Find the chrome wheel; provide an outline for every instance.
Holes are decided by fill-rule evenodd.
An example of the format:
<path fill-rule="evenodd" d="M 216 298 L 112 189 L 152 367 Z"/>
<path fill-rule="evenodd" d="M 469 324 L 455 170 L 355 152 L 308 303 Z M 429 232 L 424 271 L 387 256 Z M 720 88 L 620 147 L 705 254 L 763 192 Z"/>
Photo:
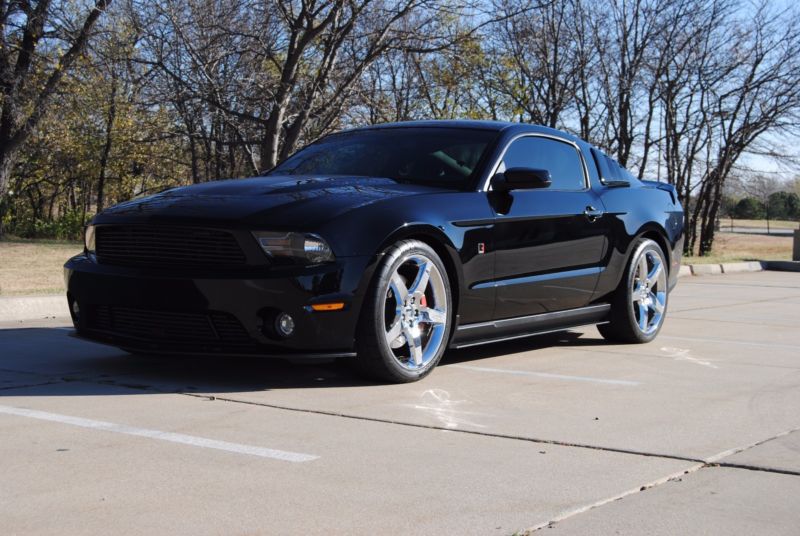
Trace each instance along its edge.
<path fill-rule="evenodd" d="M 636 262 L 636 269 L 632 284 L 631 295 L 631 303 L 636 324 L 641 333 L 649 335 L 657 331 L 664 317 L 667 297 L 667 274 L 664 264 L 664 260 L 658 252 L 652 249 L 646 249 L 640 255 Z"/>
<path fill-rule="evenodd" d="M 392 275 L 386 292 L 384 314 L 385 339 L 397 363 L 407 370 L 417 370 L 424 369 L 436 355 L 444 341 L 448 318 L 449 304 L 443 275 L 432 260 L 424 255 L 415 253 L 403 259 Z"/>

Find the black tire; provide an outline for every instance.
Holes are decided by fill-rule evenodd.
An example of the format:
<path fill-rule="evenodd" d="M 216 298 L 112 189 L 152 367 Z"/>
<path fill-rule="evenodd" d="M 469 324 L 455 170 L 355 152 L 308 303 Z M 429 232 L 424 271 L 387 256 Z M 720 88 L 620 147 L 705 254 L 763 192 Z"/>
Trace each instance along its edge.
<path fill-rule="evenodd" d="M 452 296 L 445 266 L 437 254 L 428 244 L 415 240 L 403 240 L 393 245 L 384 253 L 368 290 L 361 313 L 356 335 L 357 358 L 350 360 L 357 372 L 372 379 L 397 383 L 403 383 L 416 381 L 428 375 L 439 362 L 446 349 L 452 327 Z M 409 268 L 408 263 L 428 259 L 437 270 L 430 270 L 428 289 L 420 291 L 427 297 L 418 301 L 416 316 L 395 299 L 396 282 L 392 280 L 395 275 L 423 264 L 414 264 Z M 428 345 L 436 343 L 436 347 L 424 346 L 426 361 L 417 365 L 412 356 L 416 345 L 407 342 L 405 328 L 397 340 L 406 340 L 401 346 L 393 348 L 388 340 L 392 327 L 398 319 L 415 318 L 418 332 L 427 329 Z M 423 305 L 428 310 L 427 303 L 435 298 L 434 308 L 443 305 L 444 311 L 436 310 L 438 321 L 429 323 L 419 320 Z M 403 280 L 407 285 L 408 299 L 412 298 L 413 287 L 403 275 Z M 404 356 L 397 356 L 405 349 L 403 345 L 408 346 L 408 361 L 403 363 Z M 410 316 L 398 315 L 401 309 Z M 414 342 L 422 342 L 423 338 L 419 337 Z"/>
<path fill-rule="evenodd" d="M 633 245 L 633 251 L 628 261 L 625 273 L 611 300 L 611 309 L 608 323 L 597 325 L 599 332 L 606 340 L 622 343 L 646 343 L 652 341 L 659 333 L 667 313 L 668 299 L 668 264 L 661 248 L 655 241 L 645 238 L 639 238 Z M 651 281 L 647 276 L 644 289 L 640 285 L 640 261 L 644 257 L 648 267 L 648 275 L 653 272 L 648 266 L 657 258 L 664 275 L 658 277 L 659 282 L 652 286 L 655 292 L 649 292 Z M 645 293 L 652 297 L 644 298 L 645 306 L 634 300 Z M 646 323 L 647 329 L 641 327 Z M 643 317 L 642 308 L 646 311 Z"/>

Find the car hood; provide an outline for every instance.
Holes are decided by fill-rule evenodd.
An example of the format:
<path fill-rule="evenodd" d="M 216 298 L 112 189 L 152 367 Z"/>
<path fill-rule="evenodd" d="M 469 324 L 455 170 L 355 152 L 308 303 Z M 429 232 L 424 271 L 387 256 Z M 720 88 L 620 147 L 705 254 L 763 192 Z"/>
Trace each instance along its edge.
<path fill-rule="evenodd" d="M 391 198 L 446 191 L 439 188 L 398 182 L 384 178 L 329 176 L 277 176 L 218 181 L 177 188 L 110 207 L 95 217 L 95 223 L 132 222 L 156 223 L 160 221 L 190 221 L 197 224 L 226 222 L 231 225 L 258 228 L 270 227 L 308 229 L 355 208 Z"/>

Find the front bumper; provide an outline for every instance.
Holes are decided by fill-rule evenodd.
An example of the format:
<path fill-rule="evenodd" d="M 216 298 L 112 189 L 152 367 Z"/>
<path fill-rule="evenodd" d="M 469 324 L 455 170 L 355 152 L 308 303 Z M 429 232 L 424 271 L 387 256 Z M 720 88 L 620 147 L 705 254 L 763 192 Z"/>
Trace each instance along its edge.
<path fill-rule="evenodd" d="M 369 257 L 347 257 L 329 265 L 279 268 L 257 267 L 234 271 L 208 273 L 171 270 L 144 269 L 100 264 L 85 255 L 78 255 L 69 260 L 64 267 L 68 299 L 78 337 L 113 345 L 131 351 L 164 353 L 246 355 L 289 357 L 333 357 L 353 355 L 355 334 L 362 298 L 373 268 Z M 275 315 L 286 312 L 294 319 L 295 329 L 291 337 L 282 338 L 273 329 Z M 315 312 L 310 304 L 334 302 L 345 302 L 344 310 Z"/>

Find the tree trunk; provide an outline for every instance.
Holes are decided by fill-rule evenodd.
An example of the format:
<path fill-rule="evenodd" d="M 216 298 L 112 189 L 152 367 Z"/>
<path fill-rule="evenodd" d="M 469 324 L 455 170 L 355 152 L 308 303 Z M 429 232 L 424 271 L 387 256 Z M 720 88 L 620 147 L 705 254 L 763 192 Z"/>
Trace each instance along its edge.
<path fill-rule="evenodd" d="M 13 168 L 17 155 L 18 151 L 14 150 L 9 151 L 0 149 L 0 196 L 4 196 L 8 190 L 8 185 L 9 185 Z"/>
<path fill-rule="evenodd" d="M 108 160 L 112 146 L 113 138 L 113 130 L 116 114 L 117 77 L 115 72 L 112 72 L 112 83 L 109 106 L 105 127 L 105 140 L 100 159 L 100 170 L 98 179 L 97 198 L 97 213 L 101 212 L 104 208 L 105 186 Z"/>
<path fill-rule="evenodd" d="M 194 134 L 190 134 L 189 139 L 190 150 L 191 168 L 192 180 L 193 184 L 198 184 L 200 181 L 198 165 L 198 158 L 196 142 Z"/>
<path fill-rule="evenodd" d="M 280 132 L 283 125 L 283 119 L 285 111 L 284 107 L 276 104 L 270 114 L 267 125 L 261 148 L 261 160 L 260 165 L 262 169 L 270 169 L 277 164 L 279 152 Z"/>
<path fill-rule="evenodd" d="M 701 232 L 699 252 L 699 256 L 706 256 L 712 253 L 713 242 L 715 237 L 716 226 L 715 224 L 721 203 L 722 191 L 722 180 L 717 176 L 710 196 L 703 201 L 707 204 L 704 213 L 704 220 Z"/>
<path fill-rule="evenodd" d="M 0 237 L 2 237 L 4 232 L 3 223 L 6 213 L 10 208 L 11 203 L 6 201 L 6 194 L 10 180 L 16 154 L 15 152 L 4 151 L 0 150 Z"/>

